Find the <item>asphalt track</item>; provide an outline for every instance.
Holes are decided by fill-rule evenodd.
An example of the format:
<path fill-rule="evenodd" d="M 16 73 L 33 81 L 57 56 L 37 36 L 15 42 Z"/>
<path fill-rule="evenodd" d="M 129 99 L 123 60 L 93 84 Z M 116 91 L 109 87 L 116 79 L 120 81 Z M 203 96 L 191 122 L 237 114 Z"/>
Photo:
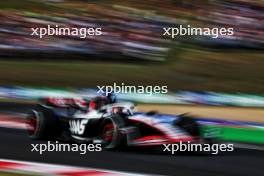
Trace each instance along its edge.
<path fill-rule="evenodd" d="M 138 150 L 118 151 L 89 152 L 84 155 L 74 152 L 53 152 L 45 153 L 42 155 L 36 152 L 31 152 L 31 144 L 40 142 L 33 141 L 28 138 L 25 131 L 12 129 L 0 128 L 0 158 L 27 161 L 41 162 L 45 163 L 64 164 L 68 165 L 89 167 L 139 173 L 167 175 L 202 176 L 206 176 L 247 175 L 263 175 L 264 151 L 235 149 L 235 151 L 231 153 L 224 153 L 214 156 L 180 153 L 173 155 L 158 153 L 151 151 Z M 19 112 L 26 113 L 33 105 L 28 105 L 8 103 L 0 103 L 0 112 Z"/>

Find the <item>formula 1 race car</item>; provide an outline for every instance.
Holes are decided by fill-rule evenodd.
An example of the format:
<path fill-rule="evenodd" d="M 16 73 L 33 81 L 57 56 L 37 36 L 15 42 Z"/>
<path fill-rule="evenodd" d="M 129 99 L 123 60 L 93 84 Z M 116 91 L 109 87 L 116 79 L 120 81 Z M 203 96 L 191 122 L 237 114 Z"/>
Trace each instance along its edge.
<path fill-rule="evenodd" d="M 96 109 L 90 109 L 84 100 L 57 98 L 48 98 L 37 106 L 39 107 L 32 110 L 28 115 L 28 121 L 27 130 L 30 138 L 37 139 L 59 139 L 81 143 L 101 143 L 103 148 L 110 149 L 128 146 L 158 146 L 158 145 L 181 142 L 187 142 L 187 141 L 200 143 L 203 139 L 200 133 L 200 125 L 192 118 L 185 115 L 171 116 L 173 115 L 161 115 L 154 112 L 142 113 L 136 112 L 134 103 L 124 102 L 103 105 Z"/>

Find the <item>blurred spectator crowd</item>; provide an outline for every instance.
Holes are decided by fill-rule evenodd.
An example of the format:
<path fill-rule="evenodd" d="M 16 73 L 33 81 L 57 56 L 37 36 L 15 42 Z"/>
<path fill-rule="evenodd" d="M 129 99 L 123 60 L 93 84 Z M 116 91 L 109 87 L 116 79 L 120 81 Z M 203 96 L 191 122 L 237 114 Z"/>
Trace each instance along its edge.
<path fill-rule="evenodd" d="M 200 12 L 201 16 L 200 17 L 203 21 L 213 27 L 216 26 L 216 27 L 221 26 L 230 27 L 234 28 L 234 36 L 222 36 L 222 39 L 208 42 L 211 44 L 217 42 L 224 45 L 238 47 L 263 48 L 264 40 L 264 1 L 260 0 L 215 0 L 211 0 L 208 5 L 208 9 L 201 9 Z"/>
<path fill-rule="evenodd" d="M 165 0 L 161 1 L 157 0 L 149 0 L 143 1 L 139 0 L 129 1 L 113 0 L 111 1 L 99 1 L 95 3 L 84 1 L 40 1 L 46 5 L 41 8 L 28 8 L 27 10 L 5 9 L 0 9 L 0 49 L 7 52 L 22 51 L 32 52 L 65 53 L 76 53 L 101 56 L 105 57 L 122 58 L 130 57 L 144 59 L 161 61 L 166 59 L 170 49 L 173 45 L 181 40 L 173 41 L 162 36 L 163 32 L 163 27 L 191 24 L 193 26 L 216 27 L 233 27 L 235 32 L 234 36 L 216 39 L 204 37 L 193 37 L 190 42 L 234 46 L 234 47 L 242 45 L 255 48 L 263 46 L 264 36 L 263 30 L 264 26 L 264 1 L 220 0 L 198 1 L 186 0 L 188 1 Z M 101 27 L 103 32 L 102 36 L 90 36 L 84 39 L 74 36 L 47 36 L 41 39 L 35 36 L 31 36 L 32 31 L 31 28 L 44 28 L 48 25 L 58 25 L 61 27 L 78 28 Z M 45 7 L 51 5 L 51 9 Z"/>

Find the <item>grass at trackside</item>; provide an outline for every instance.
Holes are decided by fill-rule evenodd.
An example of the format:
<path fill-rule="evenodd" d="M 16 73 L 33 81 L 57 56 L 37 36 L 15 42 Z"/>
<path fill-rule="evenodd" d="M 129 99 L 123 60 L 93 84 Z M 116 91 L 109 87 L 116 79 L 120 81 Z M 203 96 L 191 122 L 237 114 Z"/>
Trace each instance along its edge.
<path fill-rule="evenodd" d="M 149 80 L 147 84 L 156 83 L 155 78 L 150 77 L 156 75 L 157 77 L 162 70 L 163 69 L 156 66 L 151 67 L 136 65 L 114 64 L 107 64 L 89 63 L 81 61 L 73 62 L 69 63 L 65 62 L 36 62 L 28 61 L 30 62 L 20 61 L 0 61 L 0 84 L 3 85 L 7 84 L 12 85 L 34 86 L 61 87 L 73 86 L 74 87 L 96 87 L 96 85 L 112 85 L 114 81 L 118 83 L 125 82 L 136 83 L 139 85 L 147 83 L 144 81 Z"/>
<path fill-rule="evenodd" d="M 264 89 L 264 61 L 262 53 L 254 52 L 228 52 L 230 53 L 222 52 L 203 51 L 192 49 L 186 49 L 178 54 L 174 59 L 170 59 L 169 62 L 158 64 L 143 64 L 97 63 L 82 61 L 68 62 L 70 61 L 45 61 L 41 62 L 35 61 L 27 61 L 23 59 L 19 60 L 0 60 L 0 85 L 12 85 L 42 87 L 94 87 L 102 85 L 111 85 L 115 82 L 118 84 L 125 83 L 125 85 L 167 85 L 169 90 L 192 90 L 197 91 L 204 90 L 226 92 L 236 92 L 263 93 Z"/>
<path fill-rule="evenodd" d="M 17 10 L 21 10 L 25 11 L 35 9 L 33 10 L 44 9 L 55 10 L 54 6 L 49 5 L 40 1 L 24 0 L 10 0 L 6 1 L 2 0 L 0 2 L 0 9 L 3 10 L 10 10 L 8 9 Z"/>
<path fill-rule="evenodd" d="M 224 137 L 223 135 L 223 140 L 229 141 L 233 141 L 246 142 L 251 143 L 264 144 L 264 137 L 263 139 L 264 133 L 264 129 L 252 128 L 246 128 L 244 129 L 228 127 L 224 127 L 223 129 Z"/>
<path fill-rule="evenodd" d="M 35 176 L 31 174 L 24 174 L 16 173 L 4 172 L 0 172 L 0 175 L 3 176 Z"/>
<path fill-rule="evenodd" d="M 30 104 L 28 105 L 32 104 L 36 104 L 39 102 L 36 100 L 31 100 L 17 99 L 12 99 L 4 98 L 0 98 L 0 103 L 11 103 L 26 104 Z"/>
<path fill-rule="evenodd" d="M 35 1 L 23 0 L 24 1 L 18 0 L 10 0 L 6 1 L 0 1 L 0 9 L 13 9 L 24 10 L 32 8 L 42 8 L 44 7 L 40 5 L 44 5 Z"/>
<path fill-rule="evenodd" d="M 217 129 L 221 131 L 221 133 L 219 137 L 219 139 L 226 141 L 231 141 L 242 142 L 260 144 L 264 144 L 264 137 L 263 139 L 264 133 L 264 129 L 259 128 L 255 128 L 251 127 L 241 128 L 229 126 L 204 126 L 203 131 L 204 132 L 206 132 L 206 130 L 212 130 Z"/>

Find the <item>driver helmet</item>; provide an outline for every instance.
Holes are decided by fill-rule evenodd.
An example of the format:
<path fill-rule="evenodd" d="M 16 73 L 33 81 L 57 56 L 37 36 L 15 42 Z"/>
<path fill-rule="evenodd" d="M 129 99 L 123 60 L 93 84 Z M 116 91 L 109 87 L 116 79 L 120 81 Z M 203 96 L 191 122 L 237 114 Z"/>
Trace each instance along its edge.
<path fill-rule="evenodd" d="M 117 102 L 117 98 L 115 94 L 113 93 L 109 93 L 105 95 L 107 96 L 106 97 L 107 99 L 109 104 L 112 104 Z"/>

